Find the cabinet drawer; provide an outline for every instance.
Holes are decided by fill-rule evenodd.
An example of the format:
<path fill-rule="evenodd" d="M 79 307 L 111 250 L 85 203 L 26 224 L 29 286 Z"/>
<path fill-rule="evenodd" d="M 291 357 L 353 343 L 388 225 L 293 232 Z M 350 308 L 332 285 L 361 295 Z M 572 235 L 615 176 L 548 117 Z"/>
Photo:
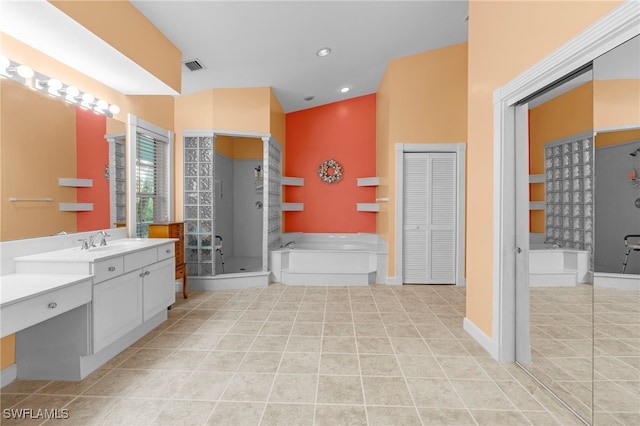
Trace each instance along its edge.
<path fill-rule="evenodd" d="M 157 257 L 158 261 L 174 257 L 176 254 L 175 245 L 173 243 L 169 244 L 163 245 L 157 248 Z"/>
<path fill-rule="evenodd" d="M 124 255 L 124 272 L 127 273 L 158 261 L 158 248 L 151 248 L 149 249 L 143 250 L 128 254 Z"/>
<path fill-rule="evenodd" d="M 63 287 L 16 303 L 3 307 L 1 311 L 2 335 L 11 334 L 61 314 L 84 304 L 91 302 L 92 296 L 92 281 L 88 279 L 72 285 Z"/>
<path fill-rule="evenodd" d="M 93 282 L 96 283 L 104 281 L 115 277 L 123 274 L 124 270 L 123 257 L 114 257 L 116 258 L 109 259 L 102 261 L 93 263 L 92 268 L 92 272 L 94 276 Z"/>

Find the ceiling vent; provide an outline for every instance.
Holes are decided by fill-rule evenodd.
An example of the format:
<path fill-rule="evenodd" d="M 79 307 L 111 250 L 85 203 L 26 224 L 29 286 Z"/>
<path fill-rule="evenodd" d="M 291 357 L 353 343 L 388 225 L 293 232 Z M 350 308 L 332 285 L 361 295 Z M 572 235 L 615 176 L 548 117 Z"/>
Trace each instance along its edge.
<path fill-rule="evenodd" d="M 205 68 L 198 59 L 194 59 L 194 60 L 185 61 L 184 63 L 187 68 L 191 71 L 197 71 Z"/>

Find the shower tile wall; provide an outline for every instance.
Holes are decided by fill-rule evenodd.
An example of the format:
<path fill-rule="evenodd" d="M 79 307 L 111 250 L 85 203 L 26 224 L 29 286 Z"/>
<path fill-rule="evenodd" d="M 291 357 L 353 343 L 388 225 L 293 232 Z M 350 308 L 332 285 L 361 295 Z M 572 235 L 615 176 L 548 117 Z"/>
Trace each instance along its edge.
<path fill-rule="evenodd" d="M 593 196 L 593 138 L 589 137 L 574 141 L 562 143 L 551 143 L 545 145 L 545 169 L 546 181 L 545 188 L 546 210 L 546 242 L 583 250 L 589 250 L 593 259 L 593 243 L 594 239 L 593 224 L 594 209 Z"/>
<path fill-rule="evenodd" d="M 214 218 L 213 197 L 214 174 L 213 157 L 214 138 L 210 136 L 184 136 L 184 209 L 185 231 L 185 258 L 188 276 L 210 276 L 214 273 L 212 244 L 213 238 L 213 222 Z"/>

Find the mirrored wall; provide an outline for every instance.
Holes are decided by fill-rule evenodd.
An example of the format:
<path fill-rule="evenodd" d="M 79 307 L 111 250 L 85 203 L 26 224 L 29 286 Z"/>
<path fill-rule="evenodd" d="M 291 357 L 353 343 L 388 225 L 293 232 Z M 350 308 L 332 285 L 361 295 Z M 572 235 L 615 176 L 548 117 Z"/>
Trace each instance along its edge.
<path fill-rule="evenodd" d="M 593 64 L 529 102 L 530 230 L 529 277 L 530 359 L 519 359 L 519 364 L 555 395 L 585 424 L 616 425 L 640 424 L 640 252 L 628 248 L 640 243 L 640 42 L 637 37 L 596 59 Z"/>

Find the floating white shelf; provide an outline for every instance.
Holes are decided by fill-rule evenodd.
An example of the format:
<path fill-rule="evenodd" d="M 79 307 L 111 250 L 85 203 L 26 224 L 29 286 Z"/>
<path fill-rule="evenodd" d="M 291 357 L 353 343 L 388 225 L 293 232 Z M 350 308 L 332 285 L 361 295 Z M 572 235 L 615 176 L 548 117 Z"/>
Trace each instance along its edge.
<path fill-rule="evenodd" d="M 545 210 L 546 208 L 546 202 L 544 201 L 532 201 L 534 202 L 530 202 L 529 210 Z"/>
<path fill-rule="evenodd" d="M 94 207 L 94 203 L 60 203 L 59 206 L 59 210 L 62 211 L 76 212 L 81 211 L 93 211 Z"/>
<path fill-rule="evenodd" d="M 93 187 L 93 179 L 87 179 L 67 178 L 58 178 L 58 185 L 62 187 Z"/>
<path fill-rule="evenodd" d="M 529 183 L 544 183 L 545 181 L 545 175 L 543 174 L 535 174 L 533 175 L 529 175 Z"/>
<path fill-rule="evenodd" d="M 282 207 L 281 210 L 284 211 L 303 211 L 304 209 L 304 204 L 302 203 L 282 203 Z"/>
<path fill-rule="evenodd" d="M 284 175 L 281 179 L 281 184 L 285 186 L 304 186 L 304 178 L 296 177 L 284 177 Z"/>
<path fill-rule="evenodd" d="M 378 212 L 379 210 L 379 204 L 377 203 L 357 203 L 357 211 L 370 212 Z"/>
<path fill-rule="evenodd" d="M 380 178 L 378 177 L 365 177 L 363 178 L 357 178 L 357 186 L 378 186 L 380 182 Z"/>

